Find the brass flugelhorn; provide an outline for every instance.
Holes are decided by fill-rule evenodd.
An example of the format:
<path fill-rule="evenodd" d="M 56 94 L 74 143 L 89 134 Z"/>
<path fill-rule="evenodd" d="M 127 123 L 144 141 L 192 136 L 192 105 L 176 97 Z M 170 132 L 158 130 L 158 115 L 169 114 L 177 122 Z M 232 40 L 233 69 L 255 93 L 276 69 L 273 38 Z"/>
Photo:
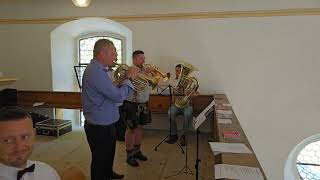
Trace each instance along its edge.
<path fill-rule="evenodd" d="M 155 77 L 159 77 L 163 79 L 164 82 L 168 80 L 170 78 L 170 74 L 168 73 L 166 73 L 166 74 L 160 71 L 157 67 L 150 64 L 144 64 L 143 67 L 146 68 L 152 69 L 153 73 Z"/>
<path fill-rule="evenodd" d="M 151 73 L 150 74 L 146 74 L 142 72 L 138 73 L 138 76 L 135 78 L 130 80 L 133 85 L 135 90 L 138 91 L 142 91 L 149 85 L 154 89 L 158 84 L 161 78 L 165 80 L 169 78 L 157 68 L 156 67 L 149 64 L 146 64 L 142 67 L 145 68 L 149 68 L 151 69 Z M 114 74 L 114 78 L 117 84 L 118 83 L 119 84 L 123 82 L 126 78 L 126 74 L 129 68 L 130 67 L 126 64 L 121 64 L 114 62 L 114 66 L 118 66 L 115 71 Z"/>

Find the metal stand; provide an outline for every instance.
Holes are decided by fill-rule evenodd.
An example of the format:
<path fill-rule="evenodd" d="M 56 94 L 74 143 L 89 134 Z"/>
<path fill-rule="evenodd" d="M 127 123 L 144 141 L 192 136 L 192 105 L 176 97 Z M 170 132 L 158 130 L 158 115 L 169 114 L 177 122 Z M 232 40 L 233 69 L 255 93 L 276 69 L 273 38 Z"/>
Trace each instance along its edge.
<path fill-rule="evenodd" d="M 196 134 L 197 138 L 195 139 L 197 139 L 196 148 L 196 162 L 195 166 L 196 172 L 196 180 L 198 180 L 199 176 L 199 164 L 201 160 L 199 158 L 199 128 L 197 128 L 196 132 L 197 136 Z"/>
<path fill-rule="evenodd" d="M 169 135 L 168 135 L 153 149 L 156 151 L 157 151 L 159 146 L 165 141 L 169 138 L 171 137 L 172 128 L 171 125 L 171 120 L 172 122 L 171 115 L 172 112 L 171 111 L 172 99 L 172 95 L 171 86 L 170 84 L 168 85 L 170 97 L 170 106 L 169 104 L 170 114 L 169 118 L 170 124 L 169 123 L 170 127 Z M 182 147 L 178 142 L 179 141 L 175 142 L 175 144 L 177 144 L 180 148 L 183 154 L 184 154 L 184 151 Z"/>
<path fill-rule="evenodd" d="M 188 144 L 188 143 L 187 143 L 185 149 L 185 153 L 186 151 L 185 156 L 185 164 L 183 168 L 175 174 L 164 177 L 164 178 L 168 178 L 180 175 L 185 174 L 193 175 L 193 173 L 189 167 L 188 166 L 188 147 L 187 149 Z M 189 142 L 187 140 L 187 139 L 186 137 L 186 142 Z"/>
<path fill-rule="evenodd" d="M 199 158 L 199 136 L 200 132 L 198 127 L 196 130 L 196 138 L 197 136 L 196 140 L 197 144 L 196 142 L 196 162 L 195 166 L 196 172 L 196 180 L 200 179 L 199 178 L 199 165 L 201 161 Z M 200 178 L 205 179 L 207 179 L 202 176 L 200 176 Z"/>

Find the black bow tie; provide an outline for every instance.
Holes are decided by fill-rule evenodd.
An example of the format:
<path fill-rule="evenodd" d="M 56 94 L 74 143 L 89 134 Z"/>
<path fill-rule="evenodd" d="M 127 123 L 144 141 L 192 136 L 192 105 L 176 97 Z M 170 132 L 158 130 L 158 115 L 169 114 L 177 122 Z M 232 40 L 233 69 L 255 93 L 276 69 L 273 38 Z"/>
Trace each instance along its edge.
<path fill-rule="evenodd" d="M 22 170 L 18 171 L 17 178 L 17 180 L 20 180 L 25 173 L 30 172 L 34 172 L 35 166 L 35 164 L 32 164 L 31 166 Z"/>

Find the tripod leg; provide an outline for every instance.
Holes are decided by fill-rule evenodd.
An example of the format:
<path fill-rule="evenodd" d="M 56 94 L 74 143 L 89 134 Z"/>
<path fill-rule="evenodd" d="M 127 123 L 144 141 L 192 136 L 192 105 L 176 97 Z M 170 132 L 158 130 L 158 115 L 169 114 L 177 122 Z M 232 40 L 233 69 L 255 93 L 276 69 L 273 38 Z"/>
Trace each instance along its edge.
<path fill-rule="evenodd" d="M 183 168 L 175 174 L 168 176 L 164 177 L 167 178 L 168 178 L 184 174 L 193 175 L 193 174 L 192 170 L 188 167 L 188 143 L 187 143 L 185 149 L 185 164 Z M 179 143 L 176 143 L 181 147 L 182 151 L 183 149 Z M 187 141 L 187 137 L 186 140 Z"/>
<path fill-rule="evenodd" d="M 181 145 L 177 142 L 176 143 L 180 148 L 182 152 L 182 154 L 184 154 L 184 150 Z"/>
<path fill-rule="evenodd" d="M 153 149 L 156 151 L 157 151 L 158 147 L 170 136 L 168 135 Z"/>

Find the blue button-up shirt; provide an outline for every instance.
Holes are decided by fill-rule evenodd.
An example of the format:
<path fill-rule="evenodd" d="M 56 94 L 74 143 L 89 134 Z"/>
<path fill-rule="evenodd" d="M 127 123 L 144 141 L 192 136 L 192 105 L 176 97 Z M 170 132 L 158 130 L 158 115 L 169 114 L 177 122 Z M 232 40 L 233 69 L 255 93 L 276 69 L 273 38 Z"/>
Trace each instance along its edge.
<path fill-rule="evenodd" d="M 83 112 L 86 119 L 89 123 L 99 125 L 109 125 L 115 123 L 119 118 L 119 113 L 117 103 L 122 103 L 128 96 L 133 94 L 132 85 L 130 81 L 126 80 L 124 82 L 119 88 L 112 83 L 112 79 L 108 75 L 107 69 L 101 64 L 96 60 L 94 58 L 86 68 L 83 76 L 82 83 L 82 98 Z"/>

